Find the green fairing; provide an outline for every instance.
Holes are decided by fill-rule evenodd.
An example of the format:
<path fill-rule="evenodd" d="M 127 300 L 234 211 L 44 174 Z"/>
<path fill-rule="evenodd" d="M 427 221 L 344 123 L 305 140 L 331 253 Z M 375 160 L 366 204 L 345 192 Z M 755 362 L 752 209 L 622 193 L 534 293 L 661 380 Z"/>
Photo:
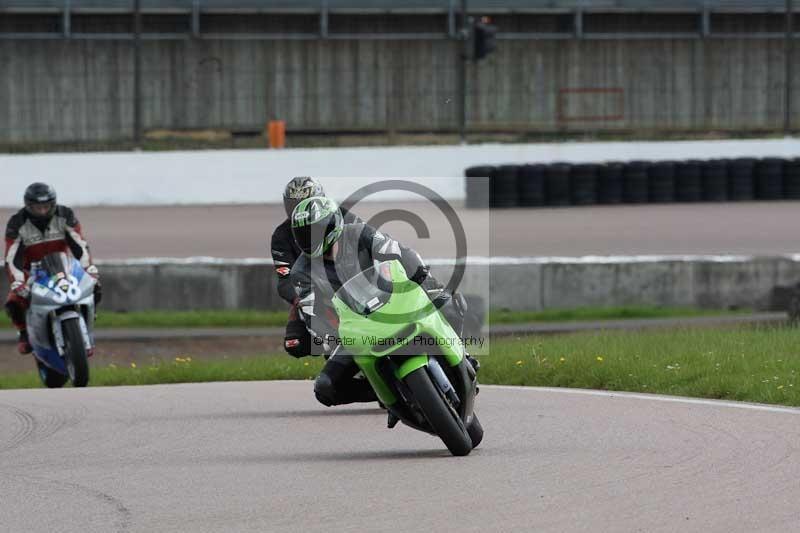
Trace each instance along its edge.
<path fill-rule="evenodd" d="M 418 335 L 426 334 L 435 339 L 444 340 L 437 346 L 450 366 L 457 366 L 463 358 L 463 348 L 456 342 L 459 337 L 439 311 L 434 309 L 425 291 L 416 283 L 410 280 L 400 262 L 395 260 L 391 262 L 391 272 L 394 288 L 388 302 L 378 310 L 366 316 L 354 312 L 338 297 L 334 297 L 333 303 L 339 317 L 339 336 L 346 341 L 345 349 L 354 355 L 355 361 L 371 384 L 382 403 L 389 406 L 398 401 L 376 369 L 378 361 L 404 346 L 390 342 L 382 346 L 374 346 L 371 338 L 393 340 L 410 325 L 416 326 L 413 332 L 405 331 L 403 337 L 412 341 Z M 423 350 L 416 356 L 407 356 L 395 373 L 396 378 L 402 380 L 412 372 L 428 364 L 428 352 Z"/>

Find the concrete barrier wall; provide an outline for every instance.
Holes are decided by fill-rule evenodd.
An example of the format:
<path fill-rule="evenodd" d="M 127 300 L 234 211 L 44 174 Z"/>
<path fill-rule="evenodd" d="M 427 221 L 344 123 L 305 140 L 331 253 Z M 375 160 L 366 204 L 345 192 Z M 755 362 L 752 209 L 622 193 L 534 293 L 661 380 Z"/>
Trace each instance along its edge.
<path fill-rule="evenodd" d="M 491 144 L 451 146 L 293 149 L 281 150 L 241 150 L 62 154 L 0 155 L 0 207 L 19 206 L 23 189 L 33 181 L 45 181 L 55 186 L 63 203 L 73 206 L 102 205 L 154 205 L 252 203 L 280 203 L 285 183 L 293 176 L 308 175 L 322 177 L 329 195 L 340 200 L 362 187 L 379 179 L 402 178 L 425 184 L 448 200 L 465 199 L 464 170 L 470 166 L 562 162 L 582 163 L 615 160 L 670 160 L 751 157 L 796 157 L 800 150 L 800 138 L 776 139 L 655 142 L 622 142 Z M 393 190 L 375 199 L 414 199 L 414 193 Z"/>
<path fill-rule="evenodd" d="M 800 281 L 800 256 L 755 257 L 735 256 L 645 257 L 533 258 L 470 258 L 461 287 L 463 293 L 479 295 L 493 307 L 517 310 L 537 310 L 591 306 L 643 305 L 712 308 L 742 307 L 763 310 L 774 308 L 773 291 L 776 287 L 791 285 Z M 287 308 L 277 293 L 274 275 L 269 260 L 251 260 L 231 261 L 201 259 L 197 260 L 145 260 L 101 263 L 104 287 L 103 309 L 119 311 L 213 309 L 252 309 L 277 310 Z M 452 261 L 432 261 L 432 271 L 443 283 L 448 280 L 453 268 Z"/>
<path fill-rule="evenodd" d="M 635 305 L 696 307 L 712 309 L 733 308 L 749 308 L 759 310 L 777 309 L 781 304 L 775 301 L 774 288 L 800 283 L 800 256 L 759 257 L 739 256 L 643 256 L 633 257 L 540 258 L 533 259 L 495 258 L 471 265 L 468 269 L 461 287 L 463 292 L 491 296 L 485 297 L 494 309 L 529 310 L 564 309 L 588 306 L 612 306 Z M 450 267 L 434 265 L 434 271 L 443 271 L 445 279 Z"/>

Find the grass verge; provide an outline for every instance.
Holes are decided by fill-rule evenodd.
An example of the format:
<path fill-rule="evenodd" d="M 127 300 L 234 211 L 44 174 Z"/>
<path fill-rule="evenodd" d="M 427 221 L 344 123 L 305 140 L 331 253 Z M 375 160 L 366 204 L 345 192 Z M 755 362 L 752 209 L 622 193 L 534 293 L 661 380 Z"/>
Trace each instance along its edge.
<path fill-rule="evenodd" d="M 105 311 L 101 308 L 98 314 L 97 328 L 202 328 L 243 327 L 282 327 L 286 324 L 288 311 L 226 310 L 190 311 L 153 311 L 124 313 Z M 747 313 L 748 311 L 707 310 L 687 308 L 627 307 L 589 308 L 545 311 L 537 312 L 501 311 L 491 311 L 490 316 L 490 324 L 511 324 L 516 323 L 655 318 L 710 316 L 720 316 Z M 0 327 L 10 327 L 10 323 L 6 315 L 0 315 Z"/>
<path fill-rule="evenodd" d="M 57 142 L 28 142 L 0 143 L 0 153 L 11 153 L 127 151 L 138 149 L 149 151 L 234 149 L 265 149 L 269 142 L 262 132 L 255 130 L 234 133 L 228 130 L 212 130 L 168 131 L 148 131 L 141 143 L 125 140 Z M 474 132 L 467 135 L 468 143 L 537 143 L 573 141 L 586 142 L 617 141 L 650 141 L 783 138 L 783 131 L 758 130 L 715 131 L 673 130 L 666 131 L 652 130 L 572 131 L 517 131 L 511 129 L 506 132 Z M 460 142 L 458 134 L 450 132 L 425 133 L 376 131 L 372 132 L 306 132 L 287 131 L 287 148 L 301 148 L 363 146 L 373 146 L 454 145 Z"/>
<path fill-rule="evenodd" d="M 800 406 L 800 329 L 762 327 L 730 329 L 682 329 L 666 331 L 605 332 L 492 340 L 491 355 L 485 358 L 481 378 L 482 383 L 515 385 L 581 388 L 650 393 Z"/>
<path fill-rule="evenodd" d="M 740 328 L 727 330 L 693 329 L 664 331 L 608 332 L 493 340 L 491 355 L 482 358 L 481 383 L 492 384 L 582 388 L 663 394 L 800 406 L 800 352 L 800 330 L 784 328 Z M 294 359 L 281 355 L 212 361 L 193 361 L 188 357 L 148 366 L 92 368 L 92 386 L 131 385 L 190 382 L 290 379 L 312 379 L 322 366 L 321 358 Z M 38 377 L 32 373 L 0 376 L 0 389 L 39 387 Z"/>
<path fill-rule="evenodd" d="M 600 320 L 635 319 L 662 318 L 680 318 L 710 316 L 726 316 L 748 314 L 752 310 L 721 310 L 673 307 L 626 306 L 628 307 L 603 307 L 593 308 L 559 309 L 540 311 L 513 311 L 495 310 L 490 313 L 490 324 L 507 324 L 537 322 L 562 322 Z"/>
<path fill-rule="evenodd" d="M 105 311 L 101 308 L 98 312 L 97 328 L 192 328 L 257 327 L 282 327 L 286 325 L 288 315 L 288 311 L 223 310 L 195 311 L 156 311 L 134 312 L 129 313 Z M 10 320 L 3 314 L 0 318 L 0 326 L 10 327 Z"/>
<path fill-rule="evenodd" d="M 252 357 L 237 359 L 222 359 L 214 361 L 195 361 L 189 356 L 176 358 L 172 361 L 149 364 L 140 364 L 132 363 L 128 366 L 111 365 L 100 368 L 93 367 L 90 371 L 90 386 L 122 386 L 221 381 L 299 380 L 312 379 L 318 374 L 324 361 L 320 358 L 305 358 L 301 360 L 282 355 Z M 0 389 L 38 388 L 42 387 L 37 374 L 34 371 L 9 375 L 0 375 Z"/>

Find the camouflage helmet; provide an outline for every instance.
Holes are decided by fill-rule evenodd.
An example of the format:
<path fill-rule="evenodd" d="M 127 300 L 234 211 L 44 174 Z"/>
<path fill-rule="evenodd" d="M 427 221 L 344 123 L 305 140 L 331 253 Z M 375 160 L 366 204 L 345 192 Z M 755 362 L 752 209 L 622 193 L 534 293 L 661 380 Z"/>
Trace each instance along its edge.
<path fill-rule="evenodd" d="M 325 193 L 322 186 L 317 181 L 310 177 L 295 177 L 286 186 L 283 197 L 285 209 L 290 218 L 294 210 L 301 201 L 313 197 L 324 197 Z"/>

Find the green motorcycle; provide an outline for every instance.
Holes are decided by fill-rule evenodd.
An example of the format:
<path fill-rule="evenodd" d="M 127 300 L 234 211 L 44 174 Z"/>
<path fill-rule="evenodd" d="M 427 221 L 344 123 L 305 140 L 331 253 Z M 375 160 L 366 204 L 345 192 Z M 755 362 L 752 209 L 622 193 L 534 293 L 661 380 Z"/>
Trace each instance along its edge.
<path fill-rule="evenodd" d="M 400 420 L 409 427 L 440 437 L 453 456 L 465 456 L 482 441 L 483 430 L 474 410 L 477 382 L 475 371 L 466 358 L 459 336 L 432 303 L 424 289 L 409 279 L 401 263 L 395 260 L 380 263 L 350 279 L 335 294 L 332 302 L 339 319 L 339 344 L 349 352 L 389 413 L 389 427 L 393 429 Z"/>

